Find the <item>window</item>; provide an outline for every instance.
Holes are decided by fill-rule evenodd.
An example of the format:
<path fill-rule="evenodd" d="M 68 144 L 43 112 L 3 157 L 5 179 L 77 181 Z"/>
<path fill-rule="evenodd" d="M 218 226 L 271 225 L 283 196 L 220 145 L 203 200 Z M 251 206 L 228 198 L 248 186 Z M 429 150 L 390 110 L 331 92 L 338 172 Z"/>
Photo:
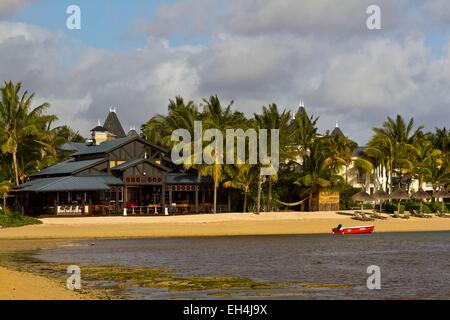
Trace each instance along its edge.
<path fill-rule="evenodd" d="M 127 161 L 117 160 L 118 161 L 114 160 L 113 161 L 109 161 L 109 164 L 110 168 L 113 168 L 122 164 L 126 162 Z"/>
<path fill-rule="evenodd" d="M 362 184 L 366 183 L 366 174 L 362 172 L 358 172 L 357 177 L 357 182 L 358 184 Z"/>

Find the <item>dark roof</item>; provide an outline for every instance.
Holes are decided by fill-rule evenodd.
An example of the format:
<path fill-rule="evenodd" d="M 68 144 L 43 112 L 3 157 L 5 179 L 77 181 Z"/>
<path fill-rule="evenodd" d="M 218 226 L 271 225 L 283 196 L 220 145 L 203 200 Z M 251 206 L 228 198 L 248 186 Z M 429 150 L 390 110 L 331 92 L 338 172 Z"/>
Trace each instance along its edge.
<path fill-rule="evenodd" d="M 128 137 L 133 136 L 139 136 L 139 135 L 136 130 L 132 129 L 127 133 L 127 135 Z"/>
<path fill-rule="evenodd" d="M 88 146 L 85 148 L 75 153 L 73 156 L 78 156 L 82 155 L 95 154 L 107 153 L 112 151 L 126 144 L 136 140 L 142 141 L 144 143 L 152 146 L 160 150 L 160 151 L 167 152 L 164 148 L 148 142 L 149 141 L 144 140 L 138 136 L 130 136 L 132 137 L 118 138 L 104 142 L 99 145 Z"/>
<path fill-rule="evenodd" d="M 170 174 L 166 176 L 166 183 L 169 184 L 196 184 L 200 183 L 205 184 L 213 184 L 213 180 L 212 178 L 208 176 L 204 176 L 200 177 L 200 181 L 198 181 L 198 176 L 194 174 Z"/>
<path fill-rule="evenodd" d="M 357 156 L 362 156 L 366 148 L 367 147 L 362 147 L 361 146 L 357 147 L 354 151 L 354 154 Z"/>
<path fill-rule="evenodd" d="M 109 140 L 102 143 L 98 145 L 87 146 L 87 148 L 85 148 L 75 153 L 74 156 L 81 155 L 91 154 L 106 153 L 111 151 L 122 145 L 127 142 L 130 138 L 116 138 L 118 139 Z"/>
<path fill-rule="evenodd" d="M 20 186 L 19 192 L 46 192 L 69 191 L 87 191 L 108 190 L 111 185 L 123 185 L 122 180 L 113 176 L 95 176 L 85 177 L 67 176 L 65 177 L 47 178 L 32 180 Z"/>
<path fill-rule="evenodd" d="M 116 113 L 114 111 L 110 111 L 107 117 L 103 126 L 106 130 L 120 138 L 126 137 L 126 135 Z"/>
<path fill-rule="evenodd" d="M 103 126 L 97 125 L 99 126 L 94 127 L 96 128 L 91 129 L 91 132 L 107 132 L 108 130 Z"/>
<path fill-rule="evenodd" d="M 136 159 L 128 161 L 120 165 L 114 167 L 112 170 L 126 170 L 126 169 L 137 165 L 143 162 L 146 162 L 150 164 L 151 165 L 168 172 L 170 169 L 162 165 L 160 165 L 148 159 L 142 158 L 138 158 L 140 159 Z"/>
<path fill-rule="evenodd" d="M 102 158 L 98 159 L 85 160 L 81 161 L 68 160 L 50 167 L 44 169 L 30 176 L 32 177 L 52 175 L 71 174 L 84 170 L 93 166 L 106 160 L 106 159 Z"/>
<path fill-rule="evenodd" d="M 58 147 L 58 150 L 63 151 L 79 151 L 86 147 L 87 147 L 86 143 L 80 143 L 68 142 L 70 143 L 66 143 Z"/>
<path fill-rule="evenodd" d="M 331 136 L 340 136 L 344 137 L 344 135 L 340 128 L 339 127 L 335 127 L 331 133 Z"/>

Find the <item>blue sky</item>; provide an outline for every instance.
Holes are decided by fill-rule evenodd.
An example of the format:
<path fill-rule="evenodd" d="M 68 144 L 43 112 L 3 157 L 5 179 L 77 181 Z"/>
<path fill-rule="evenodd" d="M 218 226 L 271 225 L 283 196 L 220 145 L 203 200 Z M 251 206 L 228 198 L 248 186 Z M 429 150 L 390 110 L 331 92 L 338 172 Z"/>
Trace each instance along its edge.
<path fill-rule="evenodd" d="M 137 33 L 134 29 L 135 23 L 139 21 L 151 21 L 158 7 L 175 3 L 177 0 L 135 0 L 131 1 L 115 0 L 40 0 L 21 9 L 8 19 L 9 21 L 22 22 L 43 27 L 53 31 L 64 32 L 67 37 L 79 40 L 87 45 L 114 51 L 121 51 L 145 46 L 146 38 L 143 34 Z M 67 17 L 66 8 L 74 3 L 81 8 L 82 20 L 82 30 L 69 30 L 65 27 Z M 169 38 L 170 44 L 174 46 L 184 44 L 196 44 L 207 43 L 209 37 L 203 36 L 187 39 L 174 36 Z"/>

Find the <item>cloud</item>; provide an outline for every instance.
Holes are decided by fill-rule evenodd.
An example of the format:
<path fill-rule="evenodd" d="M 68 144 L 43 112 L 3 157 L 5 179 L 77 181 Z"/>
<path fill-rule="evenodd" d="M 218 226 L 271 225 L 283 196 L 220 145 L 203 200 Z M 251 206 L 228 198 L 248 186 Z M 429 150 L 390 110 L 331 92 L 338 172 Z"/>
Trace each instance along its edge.
<path fill-rule="evenodd" d="M 175 36 L 181 38 L 185 38 L 194 37 L 200 34 L 209 34 L 214 26 L 214 22 L 218 15 L 218 1 L 212 0 L 186 0 L 168 4 L 162 4 L 157 10 L 155 14 L 155 18 L 150 22 L 143 20 L 136 20 L 134 24 L 134 32 L 147 34 L 153 37 L 162 38 L 169 38 Z"/>
<path fill-rule="evenodd" d="M 331 58 L 329 66 L 325 72 L 323 85 L 320 89 L 323 94 L 322 99 L 325 104 L 333 104 L 340 109 L 365 108 L 390 109 L 405 105 L 414 98 L 423 82 L 422 78 L 426 69 L 427 50 L 422 39 L 407 39 L 404 44 L 381 38 L 372 42 L 368 42 L 364 47 L 355 52 L 337 54 Z"/>
<path fill-rule="evenodd" d="M 2 0 L 0 3 L 0 18 L 6 17 L 10 15 L 22 7 L 32 3 L 33 2 L 35 2 L 35 0 Z"/>
<path fill-rule="evenodd" d="M 383 32 L 365 30 L 365 1 L 345 1 L 335 8 L 334 1 L 293 1 L 283 0 L 267 3 L 258 0 L 223 2 L 219 8 L 206 0 L 201 1 L 205 6 L 197 5 L 191 0 L 187 0 L 160 8 L 154 20 L 147 24 L 150 35 L 144 47 L 123 52 L 113 52 L 76 43 L 61 34 L 21 23 L 0 22 L 0 74 L 2 78 L 23 82 L 25 87 L 37 93 L 37 101 L 50 101 L 52 109 L 61 119 L 87 135 L 98 119 L 103 120 L 110 106 L 116 107 L 124 127 L 138 126 L 157 113 L 165 113 L 169 99 L 178 94 L 198 102 L 204 97 L 216 94 L 225 102 L 235 99 L 235 108 L 250 115 L 260 110 L 261 106 L 273 102 L 282 107 L 295 111 L 301 98 L 305 101 L 310 112 L 320 117 L 319 125 L 322 132 L 333 128 L 337 119 L 345 133 L 363 145 L 367 140 L 373 127 L 381 125 L 385 118 L 400 113 L 407 117 L 416 117 L 416 123 L 424 123 L 430 131 L 435 126 L 448 126 L 450 95 L 450 44 L 444 47 L 439 55 L 434 55 L 425 34 L 407 28 L 410 18 L 428 12 L 430 19 L 439 14 L 440 2 L 419 6 L 405 16 L 398 13 L 404 10 L 403 2 L 379 1 L 382 10 Z M 212 39 L 208 44 L 172 47 L 167 39 L 178 33 L 186 36 L 206 34 Z M 196 22 L 183 34 L 182 26 L 190 24 L 191 20 Z M 205 7 L 215 12 L 204 12 Z M 397 14 L 397 20 L 390 17 Z"/>

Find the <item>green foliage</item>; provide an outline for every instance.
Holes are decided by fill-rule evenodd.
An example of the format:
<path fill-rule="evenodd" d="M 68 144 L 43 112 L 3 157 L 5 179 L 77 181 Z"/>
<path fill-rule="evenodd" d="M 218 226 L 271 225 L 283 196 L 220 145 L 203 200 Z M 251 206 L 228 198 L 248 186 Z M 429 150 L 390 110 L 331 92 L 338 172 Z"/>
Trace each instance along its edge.
<path fill-rule="evenodd" d="M 26 216 L 20 213 L 16 212 L 11 212 L 7 210 L 0 210 L 0 226 L 4 228 L 8 228 L 19 227 L 29 225 L 42 224 L 42 222 L 34 217 Z"/>
<path fill-rule="evenodd" d="M 389 213 L 393 213 L 398 210 L 398 201 L 388 201 L 390 202 L 386 202 L 383 206 L 383 211 Z M 403 200 L 400 206 L 400 213 L 404 213 L 405 211 L 405 205 Z"/>
<path fill-rule="evenodd" d="M 347 184 L 343 184 L 341 188 L 340 189 L 340 209 L 343 210 L 348 210 L 357 206 L 359 204 L 355 202 L 350 197 L 360 191 L 360 189 L 352 187 L 351 185 Z"/>

